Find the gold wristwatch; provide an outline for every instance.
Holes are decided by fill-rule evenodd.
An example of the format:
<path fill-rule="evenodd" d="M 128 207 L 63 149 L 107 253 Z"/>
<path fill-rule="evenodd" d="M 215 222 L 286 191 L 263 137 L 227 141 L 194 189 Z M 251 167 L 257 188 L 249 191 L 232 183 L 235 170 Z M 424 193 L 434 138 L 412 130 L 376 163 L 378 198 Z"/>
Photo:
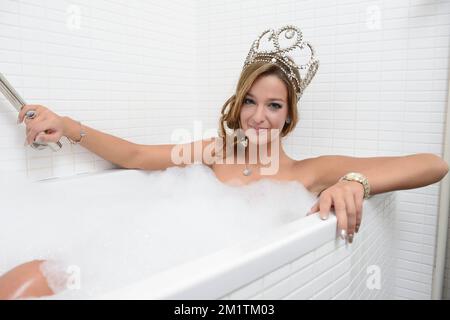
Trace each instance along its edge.
<path fill-rule="evenodd" d="M 350 172 L 348 173 L 339 179 L 339 181 L 343 180 L 350 181 L 356 181 L 362 184 L 364 188 L 364 199 L 366 199 L 370 198 L 370 186 L 367 178 L 363 175 L 359 173 L 355 172 Z"/>

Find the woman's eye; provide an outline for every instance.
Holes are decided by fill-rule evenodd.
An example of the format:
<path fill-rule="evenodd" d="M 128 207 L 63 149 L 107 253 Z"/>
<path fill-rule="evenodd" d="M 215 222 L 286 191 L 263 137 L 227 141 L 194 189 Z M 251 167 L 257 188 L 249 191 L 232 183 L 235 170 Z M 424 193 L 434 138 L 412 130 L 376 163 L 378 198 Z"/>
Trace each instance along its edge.
<path fill-rule="evenodd" d="M 282 106 L 281 105 L 276 103 L 273 103 L 269 105 L 273 106 L 275 109 L 280 109 Z"/>
<path fill-rule="evenodd" d="M 277 103 L 271 103 L 269 106 L 275 109 L 279 109 L 283 106 Z M 255 102 L 251 99 L 247 98 L 245 99 L 244 100 L 244 104 L 251 104 Z"/>

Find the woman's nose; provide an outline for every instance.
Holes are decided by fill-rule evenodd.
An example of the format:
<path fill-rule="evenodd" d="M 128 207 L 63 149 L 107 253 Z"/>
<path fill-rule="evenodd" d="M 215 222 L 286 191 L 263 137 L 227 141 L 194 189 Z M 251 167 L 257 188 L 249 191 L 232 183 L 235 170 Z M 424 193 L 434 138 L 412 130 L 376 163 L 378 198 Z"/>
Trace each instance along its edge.
<path fill-rule="evenodd" d="M 254 121 L 258 124 L 265 120 L 265 110 L 263 105 L 258 105 L 252 117 Z"/>

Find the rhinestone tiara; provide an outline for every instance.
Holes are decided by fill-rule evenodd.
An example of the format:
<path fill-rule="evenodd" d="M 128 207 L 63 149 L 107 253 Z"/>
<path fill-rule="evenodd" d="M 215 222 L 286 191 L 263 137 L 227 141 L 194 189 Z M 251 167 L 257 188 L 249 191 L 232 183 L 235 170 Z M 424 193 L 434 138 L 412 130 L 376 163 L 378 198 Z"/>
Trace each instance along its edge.
<path fill-rule="evenodd" d="M 248 54 L 244 64 L 243 69 L 255 62 L 260 61 L 272 63 L 278 65 L 288 78 L 294 87 L 297 95 L 297 101 L 300 99 L 304 91 L 309 84 L 316 73 L 319 65 L 319 60 L 315 58 L 315 53 L 313 47 L 307 42 L 303 40 L 303 35 L 300 29 L 292 25 L 287 25 L 277 30 L 269 29 L 264 31 L 253 43 Z M 307 51 L 306 58 L 309 58 L 306 63 L 298 65 L 292 57 L 287 54 L 292 52 L 297 49 L 300 49 L 299 56 L 302 56 L 305 51 Z M 285 31 L 284 35 L 286 39 L 291 39 L 296 36 L 295 42 L 285 48 L 281 48 L 280 43 L 280 35 Z M 262 39 L 266 34 L 270 34 L 265 43 L 273 45 L 273 48 L 269 50 L 262 50 L 259 48 Z M 296 68 L 300 75 L 299 79 L 294 71 Z M 307 71 L 303 77 L 300 70 Z M 293 61 L 288 59 L 289 56 Z"/>

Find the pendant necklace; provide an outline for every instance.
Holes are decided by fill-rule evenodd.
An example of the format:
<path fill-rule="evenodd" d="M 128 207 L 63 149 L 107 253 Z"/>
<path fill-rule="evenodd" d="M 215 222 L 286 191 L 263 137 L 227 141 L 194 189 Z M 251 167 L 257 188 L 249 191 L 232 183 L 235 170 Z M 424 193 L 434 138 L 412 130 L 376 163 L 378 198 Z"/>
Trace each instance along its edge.
<path fill-rule="evenodd" d="M 249 169 L 245 160 L 245 154 L 244 156 L 244 160 L 245 168 L 242 173 L 243 173 L 244 176 L 250 176 L 252 174 L 252 170 L 250 168 Z M 248 143 L 247 137 L 244 136 L 244 138 L 240 140 L 240 144 L 244 147 L 244 149 L 247 147 Z"/>
<path fill-rule="evenodd" d="M 247 164 L 245 168 L 243 171 L 243 175 L 246 176 L 250 176 L 252 174 L 252 170 L 247 167 Z"/>
<path fill-rule="evenodd" d="M 242 174 L 247 177 L 252 174 L 252 169 L 250 169 L 247 165 L 247 161 L 245 159 L 245 152 L 244 154 L 244 160 L 245 168 L 246 169 L 242 170 Z M 240 140 L 241 145 L 244 147 L 244 151 L 247 148 L 248 144 L 248 138 L 244 136 L 244 138 Z M 249 157 L 249 161 L 250 163 L 250 159 Z"/>

